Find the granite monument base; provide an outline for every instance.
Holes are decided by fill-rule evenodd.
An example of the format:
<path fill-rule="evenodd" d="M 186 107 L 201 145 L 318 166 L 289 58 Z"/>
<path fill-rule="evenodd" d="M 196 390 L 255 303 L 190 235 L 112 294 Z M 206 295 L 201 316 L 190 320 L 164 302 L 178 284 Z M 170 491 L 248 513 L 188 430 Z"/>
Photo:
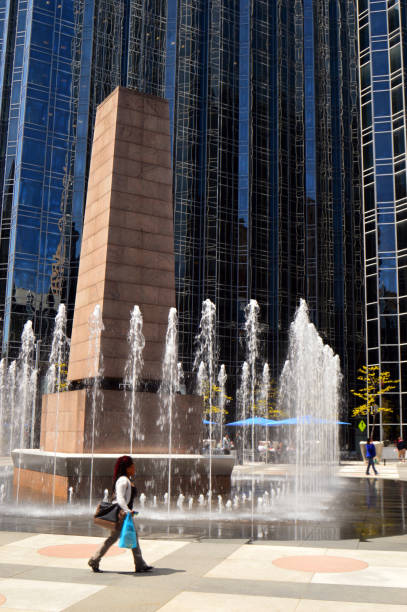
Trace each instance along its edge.
<path fill-rule="evenodd" d="M 59 503 L 67 503 L 70 496 L 68 490 L 72 487 L 71 498 L 73 503 L 90 501 L 91 470 L 93 470 L 92 498 L 95 505 L 103 498 L 105 488 L 111 492 L 113 467 L 119 454 L 96 454 L 92 457 L 89 453 L 54 453 L 38 450 L 25 449 L 12 451 L 14 470 L 14 491 L 16 492 L 19 478 L 19 500 L 48 504 L 52 501 L 55 469 L 55 501 Z M 196 454 L 177 454 L 171 456 L 171 470 L 172 498 L 176 498 L 181 493 L 186 496 L 207 495 L 209 480 L 209 456 Z M 156 495 L 161 501 L 168 488 L 168 474 L 169 458 L 168 454 L 136 454 L 132 454 L 136 467 L 135 481 L 139 494 L 144 493 L 149 497 Z M 213 496 L 230 494 L 231 476 L 234 465 L 234 456 L 215 455 L 212 459 Z"/>

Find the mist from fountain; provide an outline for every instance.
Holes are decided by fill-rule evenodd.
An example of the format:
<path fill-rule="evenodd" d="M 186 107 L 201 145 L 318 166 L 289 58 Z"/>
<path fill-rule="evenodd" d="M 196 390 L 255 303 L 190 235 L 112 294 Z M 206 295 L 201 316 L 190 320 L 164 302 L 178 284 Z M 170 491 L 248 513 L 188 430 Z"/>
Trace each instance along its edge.
<path fill-rule="evenodd" d="M 250 418 L 255 418 L 257 378 L 256 366 L 259 355 L 259 306 L 256 300 L 251 299 L 245 310 L 245 323 L 246 345 L 246 362 L 248 363 L 250 375 Z M 255 427 L 253 422 L 251 428 L 251 439 L 252 461 L 254 457 L 255 447 Z"/>
<path fill-rule="evenodd" d="M 143 352 L 145 345 L 145 339 L 143 333 L 143 318 L 139 306 L 135 305 L 131 313 L 129 332 L 127 337 L 129 346 L 129 354 L 125 366 L 124 377 L 125 391 L 128 396 L 128 409 L 130 425 L 129 430 L 129 441 L 130 455 L 133 451 L 133 445 L 135 440 L 140 440 L 144 439 L 140 426 L 140 413 L 138 409 L 138 398 L 137 391 L 144 364 L 143 356 Z"/>
<path fill-rule="evenodd" d="M 338 430 L 337 423 L 339 408 L 341 376 L 339 357 L 335 355 L 329 345 L 324 345 L 315 327 L 310 321 L 306 302 L 302 299 L 290 328 L 288 358 L 285 363 L 281 377 L 278 403 L 280 408 L 290 417 L 296 417 L 297 425 L 289 428 L 290 446 L 295 449 L 295 497 L 297 510 L 302 506 L 306 498 L 320 498 L 333 487 L 336 468 L 338 464 Z"/>
<path fill-rule="evenodd" d="M 213 404 L 214 382 L 216 374 L 217 362 L 216 322 L 216 307 L 209 299 L 205 299 L 202 306 L 200 325 L 200 331 L 197 337 L 197 347 L 194 364 L 195 369 L 201 368 L 201 364 L 204 364 L 207 377 L 207 391 L 209 406 L 209 489 L 208 494 L 209 510 L 211 513 L 212 505 L 212 492 L 213 488 L 212 477 L 212 452 L 213 430 Z M 198 371 L 198 385 L 200 394 L 204 396 L 202 384 L 199 380 L 199 370 Z"/>
<path fill-rule="evenodd" d="M 263 418 L 269 418 L 269 405 L 270 379 L 269 364 L 266 362 L 263 367 L 260 390 L 260 398 L 259 403 L 261 410 Z M 268 444 L 269 428 L 266 426 L 264 429 L 266 444 L 267 446 Z M 266 449 L 266 463 L 268 460 L 268 452 Z"/>
<path fill-rule="evenodd" d="M 1 426 L 0 435 L 0 455 L 2 456 L 6 453 L 6 449 L 8 445 L 6 442 L 6 434 L 4 425 L 8 422 L 7 419 L 7 364 L 6 359 L 2 358 L 0 362 L 0 422 Z"/>
<path fill-rule="evenodd" d="M 94 451 L 96 428 L 96 417 L 97 405 L 100 412 L 103 408 L 103 395 L 101 392 L 101 385 L 103 374 L 103 357 L 101 347 L 101 333 L 104 329 L 100 305 L 96 305 L 93 312 L 89 318 L 89 336 L 88 353 L 89 369 L 93 376 L 88 381 L 88 392 L 91 398 L 91 458 L 90 481 L 89 508 L 93 507 L 93 488 L 94 466 Z"/>
<path fill-rule="evenodd" d="M 15 433 L 16 431 L 15 425 L 16 421 L 16 396 L 17 374 L 17 362 L 13 361 L 9 366 L 7 372 L 7 389 L 6 394 L 9 407 L 8 414 L 8 420 L 10 428 L 8 454 L 11 454 L 11 452 L 18 444 Z"/>
<path fill-rule="evenodd" d="M 19 413 L 15 417 L 17 421 L 18 431 L 17 435 L 19 452 L 19 465 L 16 492 L 16 502 L 19 503 L 19 497 L 22 449 L 27 448 L 30 442 L 30 426 L 32 422 L 32 414 L 35 409 L 36 396 L 35 395 L 36 387 L 35 383 L 36 377 L 36 371 L 34 365 L 35 343 L 35 338 L 32 326 L 32 321 L 30 320 L 25 323 L 21 338 L 21 347 L 18 360 L 17 383 L 19 389 L 21 393 L 18 405 Z"/>
<path fill-rule="evenodd" d="M 52 496 L 52 506 L 55 506 L 56 468 L 59 431 L 59 418 L 60 396 L 62 389 L 62 375 L 63 367 L 65 367 L 69 350 L 69 342 L 66 335 L 66 309 L 64 304 L 60 304 L 58 310 L 56 317 L 49 360 L 49 365 L 46 377 L 47 387 L 47 393 L 56 393 L 57 397 L 55 413 L 55 428 L 54 451 L 53 473 Z"/>
<path fill-rule="evenodd" d="M 220 442 L 222 445 L 223 437 L 223 432 L 225 417 L 226 393 L 226 386 L 227 376 L 225 366 L 226 365 L 222 364 L 218 376 L 218 384 L 219 390 L 218 409 L 219 410 L 218 417 L 218 422 L 220 433 Z"/>
<path fill-rule="evenodd" d="M 182 368 L 178 362 L 178 326 L 177 312 L 175 308 L 171 308 L 168 317 L 168 323 L 166 335 L 164 356 L 162 366 L 162 378 L 159 390 L 160 402 L 161 410 L 158 424 L 162 431 L 166 425 L 168 428 L 168 463 L 167 508 L 170 513 L 172 488 L 171 478 L 172 474 L 172 454 L 173 450 L 172 445 L 173 419 L 174 405 L 175 397 L 180 388 L 180 372 Z"/>
<path fill-rule="evenodd" d="M 241 380 L 237 395 L 240 420 L 246 420 L 249 414 L 250 400 L 250 373 L 249 364 L 245 361 L 242 366 L 241 376 Z M 244 425 L 240 440 L 241 446 L 241 453 L 243 462 L 245 462 L 246 457 L 247 435 L 247 427 Z"/>

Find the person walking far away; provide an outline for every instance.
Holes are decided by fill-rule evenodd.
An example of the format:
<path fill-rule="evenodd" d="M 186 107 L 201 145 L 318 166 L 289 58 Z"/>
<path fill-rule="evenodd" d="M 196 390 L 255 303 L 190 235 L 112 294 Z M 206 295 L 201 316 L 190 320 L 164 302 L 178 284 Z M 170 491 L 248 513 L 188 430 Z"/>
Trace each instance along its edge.
<path fill-rule="evenodd" d="M 405 461 L 406 449 L 406 443 L 401 439 L 403 438 L 399 437 L 396 443 L 397 450 L 398 452 L 398 456 L 399 460 L 404 462 Z"/>
<path fill-rule="evenodd" d="M 88 564 L 94 572 L 100 572 L 99 565 L 102 558 L 113 544 L 119 539 L 124 519 L 127 514 L 135 514 L 133 507 L 133 501 L 137 494 L 136 488 L 130 479 L 134 478 L 135 470 L 135 466 L 130 456 L 122 456 L 117 459 L 114 470 L 113 483 L 113 489 L 115 496 L 115 500 L 121 508 L 118 520 L 110 535 L 105 541 L 100 548 L 88 562 Z M 138 536 L 137 539 L 137 547 L 132 549 L 136 573 L 150 571 L 154 568 L 146 564 L 142 556 Z"/>
<path fill-rule="evenodd" d="M 366 456 L 368 463 L 366 474 L 366 475 L 370 475 L 369 474 L 370 467 L 372 467 L 375 474 L 376 476 L 378 473 L 375 467 L 374 460 L 376 456 L 376 450 L 374 445 L 372 442 L 372 438 L 368 438 L 367 440 L 366 451 Z"/>

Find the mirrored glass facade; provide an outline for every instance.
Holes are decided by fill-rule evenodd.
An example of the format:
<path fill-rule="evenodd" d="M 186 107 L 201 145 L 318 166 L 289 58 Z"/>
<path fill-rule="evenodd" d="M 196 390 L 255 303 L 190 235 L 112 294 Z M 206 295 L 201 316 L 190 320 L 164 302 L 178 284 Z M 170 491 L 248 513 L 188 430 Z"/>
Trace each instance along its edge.
<path fill-rule="evenodd" d="M 217 303 L 221 361 L 225 364 L 236 388 L 239 368 L 244 358 L 243 332 L 243 308 L 251 298 L 257 299 L 261 307 L 262 341 L 265 355 L 276 379 L 286 354 L 287 331 L 300 297 L 307 298 L 313 319 L 324 337 L 340 355 L 347 385 L 353 379 L 363 353 L 363 302 L 361 246 L 360 139 L 357 82 L 356 14 L 354 1 L 313 0 L 272 2 L 259 0 L 168 1 L 166 92 L 171 104 L 173 127 L 177 289 L 183 362 L 189 372 L 202 300 L 208 297 Z"/>
<path fill-rule="evenodd" d="M 360 95 L 361 109 L 364 223 L 367 341 L 366 362 L 369 366 L 378 365 L 382 372 L 390 372 L 392 380 L 401 380 L 397 387 L 381 398 L 381 402 L 393 410 L 381 416 L 381 438 L 393 440 L 400 435 L 407 436 L 407 201 L 406 178 L 406 93 L 407 47 L 407 2 L 394 0 L 376 1 L 358 0 L 358 18 L 360 57 Z"/>
<path fill-rule="evenodd" d="M 45 359 L 59 302 L 68 303 L 68 317 L 72 320 L 90 151 L 96 107 L 118 85 L 140 88 L 149 93 L 162 94 L 164 72 L 166 12 L 162 2 L 153 0 L 0 0 L 0 68 L 1 138 L 0 177 L 2 192 L 0 236 L 0 308 L 3 354 L 15 357 L 22 329 L 27 318 L 32 318 L 36 336 L 42 340 L 42 355 Z"/>
<path fill-rule="evenodd" d="M 355 3 L 351 0 L 57 0 L 0 0 L 0 78 L 2 147 L 0 173 L 2 192 L 0 279 L 0 305 L 3 328 L 3 352 L 14 357 L 24 321 L 33 317 L 36 335 L 42 338 L 44 358 L 58 302 L 66 301 L 72 318 L 91 140 L 96 106 L 119 84 L 167 97 L 170 103 L 174 183 L 174 212 L 177 302 L 180 322 L 181 357 L 186 373 L 190 373 L 202 301 L 208 297 L 217 304 L 220 362 L 226 364 L 233 397 L 244 353 L 243 337 L 244 307 L 251 298 L 257 299 L 261 307 L 262 351 L 277 379 L 286 351 L 288 327 L 301 296 L 308 300 L 312 318 L 323 336 L 340 355 L 347 385 L 352 378 L 363 353 L 359 126 Z"/>

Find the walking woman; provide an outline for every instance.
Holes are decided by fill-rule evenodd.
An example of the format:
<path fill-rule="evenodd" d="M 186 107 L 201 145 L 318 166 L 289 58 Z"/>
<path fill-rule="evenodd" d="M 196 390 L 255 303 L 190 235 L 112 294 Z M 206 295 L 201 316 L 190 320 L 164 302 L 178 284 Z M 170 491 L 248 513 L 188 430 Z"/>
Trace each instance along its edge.
<path fill-rule="evenodd" d="M 113 544 L 119 539 L 123 522 L 126 514 L 135 514 L 133 507 L 133 501 L 137 494 L 136 487 L 132 484 L 131 480 L 135 473 L 135 466 L 130 456 L 122 456 L 117 459 L 114 470 L 113 483 L 113 490 L 115 494 L 115 500 L 121 508 L 116 526 L 100 548 L 89 561 L 88 564 L 94 572 L 100 572 L 99 565 L 102 558 Z M 137 537 L 137 547 L 132 549 L 135 566 L 135 572 L 146 572 L 152 570 L 152 566 L 147 565 L 143 559 L 138 539 Z"/>

